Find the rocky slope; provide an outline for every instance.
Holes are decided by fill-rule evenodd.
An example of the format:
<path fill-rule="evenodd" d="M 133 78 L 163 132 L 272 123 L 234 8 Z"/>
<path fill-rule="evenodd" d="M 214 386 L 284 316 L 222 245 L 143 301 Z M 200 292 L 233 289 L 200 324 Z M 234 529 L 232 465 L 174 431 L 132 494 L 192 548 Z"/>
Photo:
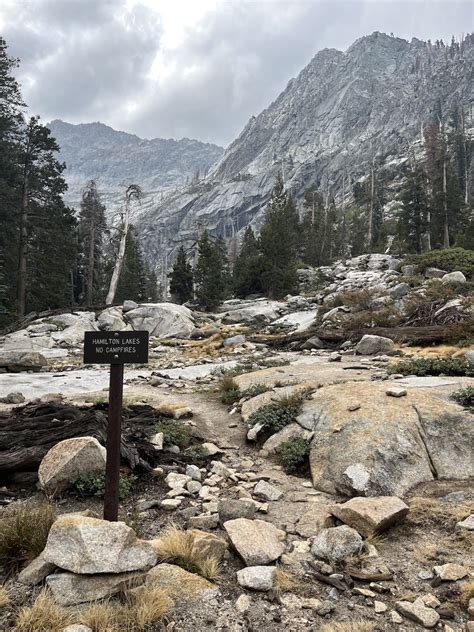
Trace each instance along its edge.
<path fill-rule="evenodd" d="M 415 39 L 408 41 L 376 32 L 355 42 L 346 52 L 322 49 L 266 110 L 252 118 L 202 182 L 167 196 L 163 203 L 157 203 L 143 214 L 141 227 L 150 261 L 156 265 L 160 254 L 156 231 L 168 227 L 168 251 L 173 252 L 177 243 L 187 238 L 191 245 L 201 225 L 228 239 L 250 223 L 258 228 L 262 218 L 262 208 L 269 196 L 277 173 L 282 170 L 286 186 L 299 198 L 308 185 L 315 184 L 324 192 L 341 197 L 344 184 L 346 194 L 354 181 L 367 176 L 373 162 L 385 167 L 389 180 L 408 160 L 408 153 L 421 149 L 421 131 L 424 124 L 429 123 L 440 109 L 445 120 L 455 102 L 466 106 L 474 96 L 472 73 L 474 57 L 474 37 L 467 36 L 458 50 L 441 47 Z"/>
<path fill-rule="evenodd" d="M 56 119 L 48 125 L 61 148 L 59 158 L 67 164 L 65 175 L 69 188 L 66 194 L 66 201 L 76 206 L 80 200 L 83 187 L 88 180 L 95 179 L 106 202 L 114 208 L 123 193 L 124 186 L 133 183 L 139 184 L 147 195 L 144 201 L 143 209 L 152 198 L 154 204 L 159 200 L 162 191 L 182 185 L 191 180 L 198 171 L 202 174 L 219 158 L 223 150 L 216 145 L 185 138 L 178 141 L 171 139 L 142 139 L 134 135 L 115 130 L 99 122 L 74 125 Z"/>

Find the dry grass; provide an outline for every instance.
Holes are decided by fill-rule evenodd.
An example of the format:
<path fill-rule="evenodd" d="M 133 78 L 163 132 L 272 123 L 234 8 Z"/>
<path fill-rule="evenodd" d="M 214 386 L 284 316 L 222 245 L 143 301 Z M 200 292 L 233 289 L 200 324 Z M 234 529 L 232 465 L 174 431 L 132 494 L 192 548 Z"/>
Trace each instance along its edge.
<path fill-rule="evenodd" d="M 470 581 L 461 584 L 459 588 L 460 594 L 460 601 L 463 605 L 467 606 L 470 599 L 474 598 L 474 581 Z"/>
<path fill-rule="evenodd" d="M 108 601 L 102 601 L 100 602 L 93 602 L 85 606 L 78 611 L 78 620 L 84 625 L 88 626 L 94 632 L 119 632 L 119 620 L 122 618 L 121 613 L 123 607 L 119 604 Z"/>
<path fill-rule="evenodd" d="M 472 503 L 468 502 L 462 503 L 454 503 L 444 502 L 434 498 L 413 497 L 409 502 L 410 510 L 407 516 L 406 521 L 421 527 L 428 527 L 435 524 L 442 526 L 450 530 L 454 527 L 456 523 L 462 520 L 472 513 Z"/>
<path fill-rule="evenodd" d="M 4 586 L 0 585 L 0 608 L 2 608 L 6 606 L 10 603 L 10 594 L 9 592 Z"/>
<path fill-rule="evenodd" d="M 372 632 L 375 630 L 375 626 L 373 622 L 362 620 L 355 620 L 351 622 L 341 622 L 329 623 L 325 624 L 320 628 L 320 632 Z"/>
<path fill-rule="evenodd" d="M 45 504 L 36 508 L 26 505 L 9 510 L 0 518 L 0 567 L 3 567 L 7 574 L 11 574 L 40 554 L 45 547 L 50 528 L 56 517 L 55 511 L 52 505 Z"/>
<path fill-rule="evenodd" d="M 170 417 L 174 419 L 179 419 L 192 416 L 192 412 L 187 405 L 183 404 L 174 404 L 165 402 L 158 405 L 156 409 L 159 413 L 167 417 Z"/>
<path fill-rule="evenodd" d="M 41 592 L 31 607 L 24 607 L 19 611 L 15 627 L 15 632 L 61 632 L 67 626 L 74 622 L 72 614 L 57 604 L 51 596 L 46 592 Z"/>
<path fill-rule="evenodd" d="M 417 543 L 413 551 L 413 558 L 416 562 L 421 563 L 425 563 L 427 560 L 434 561 L 439 559 L 440 549 L 438 545 L 430 542 L 421 542 Z"/>
<path fill-rule="evenodd" d="M 294 574 L 290 572 L 279 567 L 277 568 L 274 579 L 274 583 L 273 592 L 278 595 L 279 595 L 285 592 L 293 591 L 299 587 L 299 583 L 297 579 Z"/>
<path fill-rule="evenodd" d="M 190 572 L 196 573 L 204 577 L 209 580 L 214 581 L 219 578 L 219 563 L 213 556 L 205 555 L 194 547 L 194 538 L 192 534 L 182 530 L 172 523 L 165 530 L 162 536 L 157 540 L 153 541 L 153 545 L 161 561 L 175 564 Z"/>
<path fill-rule="evenodd" d="M 126 603 L 122 608 L 120 614 L 120 630 L 124 629 L 122 625 L 126 625 L 130 630 L 145 630 L 149 626 L 158 622 L 169 612 L 173 605 L 173 603 L 168 595 L 161 588 L 144 586 L 128 593 L 126 597 Z"/>

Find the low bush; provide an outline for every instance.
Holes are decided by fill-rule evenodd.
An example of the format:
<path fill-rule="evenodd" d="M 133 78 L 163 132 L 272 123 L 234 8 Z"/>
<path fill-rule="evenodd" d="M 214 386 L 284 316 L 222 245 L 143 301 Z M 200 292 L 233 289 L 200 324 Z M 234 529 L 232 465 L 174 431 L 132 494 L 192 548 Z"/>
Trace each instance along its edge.
<path fill-rule="evenodd" d="M 189 447 L 185 450 L 184 455 L 190 460 L 188 461 L 200 466 L 204 466 L 211 457 L 206 449 L 202 447 L 202 445 L 197 444 Z"/>
<path fill-rule="evenodd" d="M 46 504 L 36 508 L 27 505 L 7 511 L 0 519 L 0 565 L 8 575 L 18 570 L 21 566 L 35 558 L 45 547 L 50 528 L 56 518 L 55 510 L 51 505 Z"/>
<path fill-rule="evenodd" d="M 459 390 L 451 394 L 452 399 L 454 399 L 458 403 L 469 410 L 469 411 L 474 413 L 474 386 L 470 386 Z"/>
<path fill-rule="evenodd" d="M 411 255 L 404 260 L 403 265 L 410 264 L 416 265 L 419 272 L 423 272 L 429 267 L 434 267 L 450 272 L 459 270 L 469 279 L 474 276 L 474 251 L 461 248 L 450 248 L 452 249 L 434 250 L 417 255 Z"/>
<path fill-rule="evenodd" d="M 388 372 L 392 374 L 397 373 L 404 375 L 427 376 L 447 375 L 454 376 L 474 376 L 474 365 L 465 359 L 450 357 L 432 357 L 427 358 L 412 358 L 408 360 L 400 361 L 388 368 Z"/>
<path fill-rule="evenodd" d="M 72 489 L 80 495 L 83 496 L 95 496 L 103 498 L 105 493 L 105 472 L 84 474 L 78 477 L 72 485 Z M 131 494 L 133 486 L 137 477 L 131 474 L 128 475 L 120 474 L 119 481 L 119 498 L 122 499 L 127 497 Z"/>
<path fill-rule="evenodd" d="M 250 415 L 248 422 L 249 426 L 253 427 L 255 425 L 260 424 L 263 426 L 262 431 L 273 434 L 281 430 L 287 425 L 293 422 L 299 413 L 301 408 L 304 397 L 303 395 L 290 395 L 282 398 L 276 401 L 262 407 Z"/>
<path fill-rule="evenodd" d="M 252 398 L 269 391 L 271 387 L 264 384 L 258 383 L 253 385 L 248 388 L 243 392 L 243 396 L 246 397 Z"/>
<path fill-rule="evenodd" d="M 288 473 L 296 473 L 306 469 L 308 463 L 308 459 L 310 451 L 310 442 L 303 438 L 295 438 L 285 442 L 279 447 L 278 452 L 284 470 Z"/>
<path fill-rule="evenodd" d="M 6 606 L 10 603 L 10 593 L 4 586 L 0 585 L 0 608 L 4 608 Z"/>
<path fill-rule="evenodd" d="M 162 431 L 165 445 L 176 445 L 181 448 L 186 448 L 190 445 L 192 434 L 191 428 L 188 426 L 178 421 L 172 420 L 161 420 L 156 426 L 156 432 L 158 433 Z"/>

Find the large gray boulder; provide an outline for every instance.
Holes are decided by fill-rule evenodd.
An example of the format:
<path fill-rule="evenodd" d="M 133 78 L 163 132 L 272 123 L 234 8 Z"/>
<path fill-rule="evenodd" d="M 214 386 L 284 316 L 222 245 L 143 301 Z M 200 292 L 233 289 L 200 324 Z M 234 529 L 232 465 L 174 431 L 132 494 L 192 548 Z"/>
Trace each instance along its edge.
<path fill-rule="evenodd" d="M 106 458 L 106 449 L 93 437 L 77 437 L 59 442 L 48 451 L 41 462 L 38 472 L 39 482 L 41 489 L 51 495 L 60 494 L 81 475 L 105 470 Z"/>
<path fill-rule="evenodd" d="M 98 315 L 97 320 L 100 329 L 108 331 L 122 331 L 126 329 L 131 329 L 124 320 L 122 308 L 116 306 L 107 308 Z"/>
<path fill-rule="evenodd" d="M 112 522 L 88 517 L 65 515 L 58 518 L 51 527 L 43 554 L 45 560 L 61 568 L 77 574 L 118 573 L 149 569 L 157 562 L 157 555 L 151 543 L 138 539 L 134 531 L 123 522 Z"/>
<path fill-rule="evenodd" d="M 347 382 L 342 386 L 337 384 L 321 387 L 305 405 L 306 409 L 322 410 L 311 445 L 309 460 L 314 487 L 327 493 L 351 496 L 404 496 L 408 490 L 420 483 L 431 481 L 438 477 L 467 480 L 474 475 L 474 465 L 471 449 L 474 439 L 472 415 L 435 388 L 408 388 L 406 396 L 401 398 L 387 397 L 385 393 L 387 386 L 373 382 Z M 348 410 L 356 404 L 358 410 Z"/>
<path fill-rule="evenodd" d="M 362 538 L 357 531 L 345 525 L 334 527 L 322 530 L 315 538 L 311 547 L 311 552 L 315 557 L 332 562 L 340 562 L 347 558 L 360 552 L 363 546 L 363 542 Z"/>
<path fill-rule="evenodd" d="M 228 521 L 223 525 L 233 545 L 248 566 L 253 566 L 266 565 L 278 559 L 284 551 L 285 532 L 276 528 L 273 524 L 260 520 L 252 520 L 241 518 Z"/>
<path fill-rule="evenodd" d="M 47 361 L 45 357 L 38 352 L 32 351 L 0 351 L 0 368 L 3 368 L 10 372 L 35 371 L 40 371 L 43 367 L 47 365 Z"/>
<path fill-rule="evenodd" d="M 394 342 L 389 338 L 375 335 L 365 334 L 355 348 L 355 353 L 361 355 L 366 355 L 389 354 L 393 353 L 395 349 Z"/>
<path fill-rule="evenodd" d="M 148 572 L 146 579 L 146 585 L 156 587 L 161 589 L 169 595 L 175 604 L 185 603 L 192 600 L 203 600 L 207 598 L 215 597 L 219 592 L 218 588 L 206 579 L 195 573 L 189 572 L 174 564 L 163 563 L 155 566 Z"/>
<path fill-rule="evenodd" d="M 234 304 L 230 301 L 222 306 L 219 311 L 224 311 L 223 317 L 223 321 L 229 323 L 243 323 L 255 321 L 260 321 L 267 322 L 274 321 L 286 307 L 285 303 L 267 300 L 257 300 L 253 302 L 249 301 L 238 302 Z"/>
<path fill-rule="evenodd" d="M 444 275 L 441 279 L 442 284 L 464 284 L 467 280 L 464 274 L 460 271 L 454 271 Z"/>
<path fill-rule="evenodd" d="M 151 303 L 142 305 L 127 312 L 127 320 L 131 325 L 134 330 L 145 330 L 149 332 L 150 336 L 154 336 L 164 338 L 189 338 L 195 327 L 192 317 L 192 312 L 184 306 L 171 303 Z"/>
<path fill-rule="evenodd" d="M 281 430 L 269 437 L 262 447 L 262 456 L 268 456 L 277 453 L 282 445 L 285 442 L 299 438 L 309 441 L 313 436 L 313 432 L 306 430 L 298 423 L 290 423 Z"/>
<path fill-rule="evenodd" d="M 83 344 L 84 334 L 87 331 L 98 331 L 98 326 L 94 312 L 79 312 L 73 313 L 60 314 L 54 317 L 54 321 L 63 326 L 64 329 L 51 333 L 51 338 L 58 344 L 64 346 L 77 346 Z"/>

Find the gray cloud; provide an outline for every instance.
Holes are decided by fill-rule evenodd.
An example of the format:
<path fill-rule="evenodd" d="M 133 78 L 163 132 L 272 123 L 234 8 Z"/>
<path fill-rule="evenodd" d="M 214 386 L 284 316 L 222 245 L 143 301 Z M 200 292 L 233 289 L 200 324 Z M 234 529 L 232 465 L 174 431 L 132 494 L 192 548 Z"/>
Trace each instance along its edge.
<path fill-rule="evenodd" d="M 226 144 L 238 134 L 250 116 L 269 105 L 291 78 L 301 70 L 318 50 L 325 47 L 345 49 L 357 38 L 376 30 L 391 32 L 400 37 L 440 38 L 447 39 L 473 28 L 473 6 L 471 0 L 221 0 L 193 24 L 186 17 L 186 0 L 170 0 L 177 8 L 174 20 L 184 22 L 181 44 L 174 46 L 168 43 L 170 23 L 162 19 L 159 1 L 143 0 L 134 3 L 126 0 L 3 0 L 0 10 L 0 30 L 10 47 L 11 52 L 22 60 L 19 75 L 25 98 L 32 111 L 47 120 L 58 117 L 73 123 L 100 120 L 117 128 L 148 137 L 190 137 Z"/>

